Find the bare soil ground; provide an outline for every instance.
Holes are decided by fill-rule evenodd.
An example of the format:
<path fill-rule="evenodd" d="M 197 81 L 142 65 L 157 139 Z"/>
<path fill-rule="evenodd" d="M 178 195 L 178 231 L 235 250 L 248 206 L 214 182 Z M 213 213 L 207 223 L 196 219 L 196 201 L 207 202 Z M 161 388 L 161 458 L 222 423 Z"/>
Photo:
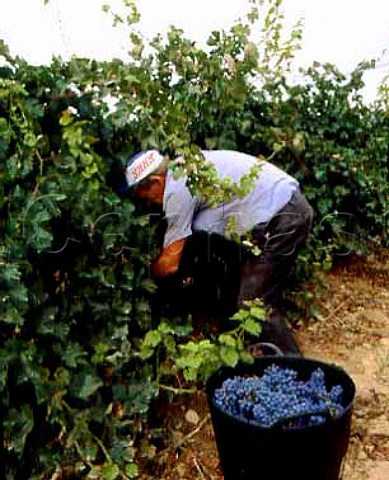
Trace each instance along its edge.
<path fill-rule="evenodd" d="M 357 391 L 353 414 L 351 440 L 342 471 L 342 480 L 389 480 L 389 251 L 385 251 L 369 259 L 354 261 L 329 273 L 326 277 L 326 287 L 321 304 L 321 317 L 300 326 L 296 333 L 305 356 L 341 366 L 346 370 L 356 383 Z M 204 394 L 200 393 L 170 406 L 165 418 L 165 428 L 169 436 L 168 446 L 159 451 L 149 452 L 150 464 L 150 473 L 144 474 L 143 479 L 186 480 L 222 480 L 212 427 Z"/>

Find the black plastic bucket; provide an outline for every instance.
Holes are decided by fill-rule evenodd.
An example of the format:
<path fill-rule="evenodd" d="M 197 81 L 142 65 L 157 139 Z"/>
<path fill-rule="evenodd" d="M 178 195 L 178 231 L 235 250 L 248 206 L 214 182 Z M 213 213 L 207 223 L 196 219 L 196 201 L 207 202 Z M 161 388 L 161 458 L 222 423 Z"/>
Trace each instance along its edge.
<path fill-rule="evenodd" d="M 255 358 L 253 365 L 240 365 L 235 368 L 222 368 L 210 377 L 206 386 L 208 400 L 221 466 L 225 480 L 338 480 L 343 462 L 349 443 L 352 411 L 355 394 L 355 384 L 343 369 L 316 360 L 298 357 L 278 356 L 264 356 Z M 290 368 L 298 372 L 298 378 L 304 381 L 308 380 L 312 372 L 320 367 L 324 372 L 327 389 L 340 384 L 343 389 L 343 398 L 342 405 L 344 410 L 339 417 L 327 419 L 326 423 L 300 428 L 286 429 L 274 427 L 268 428 L 250 424 L 235 418 L 224 412 L 213 403 L 214 390 L 221 387 L 224 380 L 237 376 L 262 375 L 265 369 L 272 364 L 285 368 Z"/>

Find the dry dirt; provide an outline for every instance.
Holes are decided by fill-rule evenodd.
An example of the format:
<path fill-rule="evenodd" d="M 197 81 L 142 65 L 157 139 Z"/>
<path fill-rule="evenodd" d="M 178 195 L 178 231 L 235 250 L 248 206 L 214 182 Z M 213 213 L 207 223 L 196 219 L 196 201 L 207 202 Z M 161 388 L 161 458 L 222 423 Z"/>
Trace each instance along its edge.
<path fill-rule="evenodd" d="M 342 480 L 389 480 L 389 250 L 367 260 L 353 261 L 346 266 L 339 267 L 326 276 L 326 287 L 321 304 L 321 316 L 303 325 L 296 331 L 304 356 L 342 366 L 356 382 L 357 390 L 353 413 L 351 439 L 343 467 Z M 206 399 L 200 392 L 184 402 L 180 401 L 170 406 L 166 418 L 165 431 L 169 433 L 169 443 L 162 450 L 149 452 L 150 462 L 150 473 L 145 473 L 142 479 L 185 480 L 222 480 Z"/>

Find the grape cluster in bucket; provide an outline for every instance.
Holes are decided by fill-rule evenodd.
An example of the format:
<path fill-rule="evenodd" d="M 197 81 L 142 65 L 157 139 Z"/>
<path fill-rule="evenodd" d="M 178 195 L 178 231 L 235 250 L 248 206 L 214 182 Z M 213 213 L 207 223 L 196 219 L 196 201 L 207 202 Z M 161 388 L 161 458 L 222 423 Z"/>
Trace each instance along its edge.
<path fill-rule="evenodd" d="M 220 388 L 216 389 L 213 396 L 213 400 L 216 406 L 224 412 L 246 422 L 264 427 L 274 427 L 278 425 L 284 428 L 298 428 L 325 423 L 327 419 L 341 416 L 344 410 L 342 405 L 343 389 L 341 385 L 334 385 L 330 389 L 326 388 L 324 371 L 320 368 L 315 369 L 311 374 L 309 379 L 304 381 L 299 379 L 296 371 L 273 364 L 266 368 L 261 376 L 251 376 L 247 377 L 237 376 L 224 380 Z"/>

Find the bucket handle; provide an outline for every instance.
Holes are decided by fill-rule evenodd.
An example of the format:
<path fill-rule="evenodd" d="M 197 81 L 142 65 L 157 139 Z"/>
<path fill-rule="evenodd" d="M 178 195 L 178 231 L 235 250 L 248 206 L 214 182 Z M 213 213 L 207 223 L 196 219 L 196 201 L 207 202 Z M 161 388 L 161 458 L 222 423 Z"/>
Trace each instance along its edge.
<path fill-rule="evenodd" d="M 246 351 L 255 358 L 261 354 L 259 352 L 264 348 L 262 347 L 268 348 L 273 351 L 276 356 L 284 356 L 284 355 L 281 349 L 274 344 L 273 343 L 263 342 L 259 342 L 249 346 Z"/>

